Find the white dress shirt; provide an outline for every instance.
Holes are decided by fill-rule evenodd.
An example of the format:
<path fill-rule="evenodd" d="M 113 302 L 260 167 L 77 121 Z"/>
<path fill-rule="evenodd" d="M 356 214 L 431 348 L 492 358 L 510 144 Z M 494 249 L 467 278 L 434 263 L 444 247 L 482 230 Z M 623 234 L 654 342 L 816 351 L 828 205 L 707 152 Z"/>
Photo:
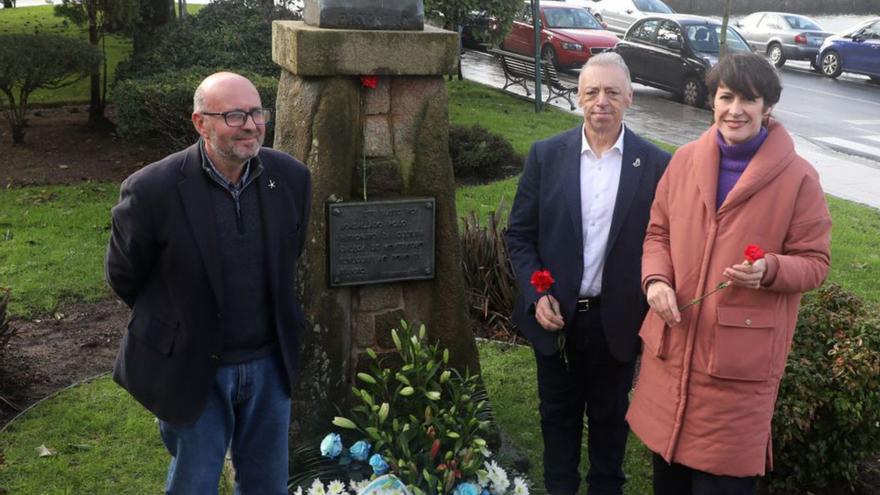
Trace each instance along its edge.
<path fill-rule="evenodd" d="M 584 269 L 579 294 L 583 297 L 597 296 L 601 293 L 602 275 L 609 234 L 620 178 L 623 153 L 623 143 L 624 129 L 622 124 L 619 136 L 614 144 L 599 157 L 593 152 L 585 135 L 585 129 L 582 133 L 582 143 L 580 159 L 580 182 L 582 225 L 584 243 L 583 248 Z"/>

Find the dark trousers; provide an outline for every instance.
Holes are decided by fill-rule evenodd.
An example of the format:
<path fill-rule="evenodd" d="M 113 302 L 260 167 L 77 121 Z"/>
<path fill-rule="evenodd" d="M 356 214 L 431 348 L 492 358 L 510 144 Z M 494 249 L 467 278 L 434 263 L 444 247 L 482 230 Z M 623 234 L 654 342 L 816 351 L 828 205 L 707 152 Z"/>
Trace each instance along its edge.
<path fill-rule="evenodd" d="M 653 454 L 653 481 L 654 495 L 754 495 L 756 491 L 756 477 L 738 477 L 715 475 L 690 468 L 676 463 L 668 464 L 661 456 Z"/>
<path fill-rule="evenodd" d="M 626 442 L 629 431 L 625 416 L 628 405 L 628 394 L 632 386 L 634 362 L 621 363 L 611 356 L 603 331 L 599 310 L 576 313 L 566 346 L 568 361 L 567 367 L 559 353 L 547 357 L 536 352 L 538 387 L 542 433 L 544 444 L 544 482 L 550 494 L 574 494 L 580 485 L 579 467 L 585 411 L 588 419 L 588 452 L 590 464 L 587 476 L 588 494 L 621 494 L 625 478 L 622 468 Z"/>

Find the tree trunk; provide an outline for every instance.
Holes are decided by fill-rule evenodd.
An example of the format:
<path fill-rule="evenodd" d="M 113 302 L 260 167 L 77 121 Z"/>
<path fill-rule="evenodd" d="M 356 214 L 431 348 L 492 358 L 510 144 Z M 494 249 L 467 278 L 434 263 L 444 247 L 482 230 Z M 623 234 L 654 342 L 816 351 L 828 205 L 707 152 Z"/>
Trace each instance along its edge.
<path fill-rule="evenodd" d="M 6 8 L 14 8 L 14 4 L 12 0 L 3 0 L 3 7 Z"/>
<path fill-rule="evenodd" d="M 720 40 L 719 55 L 719 59 L 723 58 L 726 54 L 727 50 L 727 29 L 729 21 L 731 0 L 724 0 L 724 9 L 722 22 L 721 27 Z"/>
<path fill-rule="evenodd" d="M 133 45 L 133 50 L 135 55 L 140 55 L 146 53 L 151 45 L 151 39 L 156 29 L 169 23 L 174 17 L 174 0 L 141 0 L 139 3 L 140 22 L 134 34 Z"/>
<path fill-rule="evenodd" d="M 182 19 L 188 16 L 187 4 L 187 0 L 178 0 L 178 16 L 181 20 Z"/>
<path fill-rule="evenodd" d="M 24 138 L 25 132 L 23 124 L 11 123 L 11 127 L 13 140 L 13 144 L 20 145 L 24 144 Z"/>
<path fill-rule="evenodd" d="M 94 126 L 102 124 L 104 120 L 104 104 L 101 93 L 101 67 L 97 64 L 92 70 L 90 76 L 90 90 L 89 125 Z M 97 1 L 92 0 L 88 2 L 87 9 L 89 19 L 88 22 L 89 41 L 92 46 L 98 48 L 100 43 L 100 38 L 98 26 Z M 103 57 L 106 59 L 106 52 Z"/>

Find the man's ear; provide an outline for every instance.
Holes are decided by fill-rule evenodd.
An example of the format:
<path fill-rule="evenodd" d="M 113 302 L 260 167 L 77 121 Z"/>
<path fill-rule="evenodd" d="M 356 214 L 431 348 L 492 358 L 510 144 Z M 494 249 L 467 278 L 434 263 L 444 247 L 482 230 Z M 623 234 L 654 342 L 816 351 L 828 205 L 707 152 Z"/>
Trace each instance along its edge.
<path fill-rule="evenodd" d="M 191 116 L 191 120 L 196 130 L 199 135 L 204 136 L 206 132 L 205 125 L 205 117 L 199 113 L 193 112 Z"/>

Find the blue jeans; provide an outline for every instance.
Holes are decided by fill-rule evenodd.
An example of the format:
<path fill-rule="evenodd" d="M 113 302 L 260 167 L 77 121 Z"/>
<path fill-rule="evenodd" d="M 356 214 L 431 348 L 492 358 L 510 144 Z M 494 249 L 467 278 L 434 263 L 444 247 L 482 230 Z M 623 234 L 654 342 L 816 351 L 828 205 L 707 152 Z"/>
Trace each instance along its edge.
<path fill-rule="evenodd" d="M 217 371 L 213 390 L 203 413 L 194 424 L 180 428 L 160 420 L 160 434 L 165 445 L 172 457 L 166 480 L 166 493 L 170 495 L 193 495 L 216 494 L 227 448 L 231 446 L 233 464 L 235 468 L 235 495 L 286 495 L 288 474 L 288 436 L 290 417 L 290 400 L 286 375 L 280 356 L 275 355 L 249 362 L 220 367 Z"/>

